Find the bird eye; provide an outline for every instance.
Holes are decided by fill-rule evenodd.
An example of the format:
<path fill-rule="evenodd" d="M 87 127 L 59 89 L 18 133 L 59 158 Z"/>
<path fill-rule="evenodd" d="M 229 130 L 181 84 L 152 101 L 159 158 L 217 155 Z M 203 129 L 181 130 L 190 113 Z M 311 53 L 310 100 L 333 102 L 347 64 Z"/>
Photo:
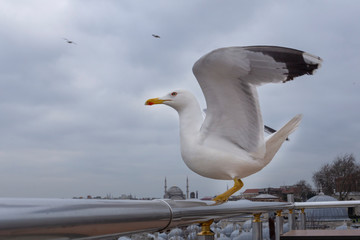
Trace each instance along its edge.
<path fill-rule="evenodd" d="M 177 92 L 173 92 L 172 91 L 171 96 L 176 96 L 177 94 Z"/>

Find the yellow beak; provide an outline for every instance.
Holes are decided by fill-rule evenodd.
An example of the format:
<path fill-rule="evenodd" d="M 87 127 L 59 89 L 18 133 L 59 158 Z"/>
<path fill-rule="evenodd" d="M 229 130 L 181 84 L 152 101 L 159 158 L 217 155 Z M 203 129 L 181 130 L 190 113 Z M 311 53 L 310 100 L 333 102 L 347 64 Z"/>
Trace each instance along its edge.
<path fill-rule="evenodd" d="M 164 100 L 157 98 L 151 98 L 153 99 L 148 99 L 145 103 L 145 105 L 148 105 L 161 104 L 166 101 L 170 101 L 168 100 Z"/>

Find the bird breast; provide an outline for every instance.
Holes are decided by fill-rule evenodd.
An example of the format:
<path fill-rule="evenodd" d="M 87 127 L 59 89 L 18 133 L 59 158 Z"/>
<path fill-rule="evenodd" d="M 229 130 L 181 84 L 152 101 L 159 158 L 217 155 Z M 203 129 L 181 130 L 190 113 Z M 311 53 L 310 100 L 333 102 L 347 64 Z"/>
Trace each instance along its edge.
<path fill-rule="evenodd" d="M 195 140 L 195 138 L 190 139 L 181 139 L 181 151 L 182 157 L 186 165 L 193 171 L 205 177 L 216 179 L 229 180 L 236 178 L 243 178 L 252 174 L 258 171 L 264 167 L 259 160 L 254 158 L 248 153 L 241 149 L 236 150 L 236 154 L 219 149 L 215 147 L 210 147 Z"/>

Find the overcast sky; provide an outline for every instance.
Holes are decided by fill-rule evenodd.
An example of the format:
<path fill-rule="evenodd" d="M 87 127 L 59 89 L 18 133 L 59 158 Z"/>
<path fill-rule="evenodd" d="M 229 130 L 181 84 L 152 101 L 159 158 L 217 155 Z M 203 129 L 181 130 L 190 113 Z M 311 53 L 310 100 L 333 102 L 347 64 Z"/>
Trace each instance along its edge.
<path fill-rule="evenodd" d="M 151 1 L 39 0 L 0 0 L 0 197 L 62 197 L 132 194 L 138 197 L 162 197 L 164 180 L 167 176 L 168 186 L 177 185 L 185 191 L 185 182 L 188 175 L 191 191 L 199 191 L 200 197 L 219 194 L 232 185 L 232 181 L 211 180 L 197 175 L 187 168 L 180 157 L 178 118 L 176 111 L 166 106 L 144 107 L 145 99 L 162 96 L 174 89 L 188 89 L 195 93 L 204 108 L 206 108 L 201 90 L 191 70 L 193 63 L 204 54 L 218 47 L 258 45 L 277 45 L 299 49 L 319 56 L 325 61 L 314 76 L 305 76 L 284 84 L 265 85 L 258 89 L 265 124 L 277 129 L 298 113 L 304 114 L 300 127 L 282 147 L 271 163 L 261 171 L 243 180 L 246 188 L 260 188 L 294 184 L 302 178 L 312 184 L 312 174 L 323 165 L 333 161 L 336 156 L 352 152 L 360 162 L 360 81 L 358 75 L 360 64 L 360 1 L 348 1 L 179 1 L 155 0 Z M 63 38 L 71 39 L 77 44 L 69 44 Z M 159 34 L 161 39 L 153 38 L 152 34 Z"/>

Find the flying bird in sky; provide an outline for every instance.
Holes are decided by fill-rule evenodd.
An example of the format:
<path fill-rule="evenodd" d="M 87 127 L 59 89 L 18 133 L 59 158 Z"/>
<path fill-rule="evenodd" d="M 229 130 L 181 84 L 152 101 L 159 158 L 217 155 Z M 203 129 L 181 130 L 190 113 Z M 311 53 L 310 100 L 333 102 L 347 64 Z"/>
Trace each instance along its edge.
<path fill-rule="evenodd" d="M 301 114 L 297 115 L 281 128 L 266 138 L 264 136 L 264 127 L 256 87 L 263 84 L 285 82 L 306 74 L 311 74 L 320 67 L 322 60 L 318 57 L 299 50 L 274 46 L 250 46 L 248 47 L 231 47 L 217 49 L 201 57 L 193 66 L 193 72 L 204 94 L 207 106 L 207 111 L 204 119 L 198 102 L 192 93 L 186 90 L 175 90 L 162 97 L 147 100 L 145 105 L 164 104 L 170 106 L 178 112 L 180 124 L 180 133 L 181 155 L 186 165 L 193 171 L 205 177 L 226 180 L 234 179 L 234 186 L 221 194 L 212 199 L 218 203 L 227 201 L 230 196 L 239 190 L 243 185 L 242 179 L 259 171 L 270 162 L 285 140 L 298 126 L 301 120 Z"/>
<path fill-rule="evenodd" d="M 72 44 L 78 45 L 75 43 L 75 42 L 66 38 L 63 38 L 67 43 Z"/>
<path fill-rule="evenodd" d="M 155 34 L 153 34 L 151 35 L 155 38 L 160 38 L 160 36 Z"/>

